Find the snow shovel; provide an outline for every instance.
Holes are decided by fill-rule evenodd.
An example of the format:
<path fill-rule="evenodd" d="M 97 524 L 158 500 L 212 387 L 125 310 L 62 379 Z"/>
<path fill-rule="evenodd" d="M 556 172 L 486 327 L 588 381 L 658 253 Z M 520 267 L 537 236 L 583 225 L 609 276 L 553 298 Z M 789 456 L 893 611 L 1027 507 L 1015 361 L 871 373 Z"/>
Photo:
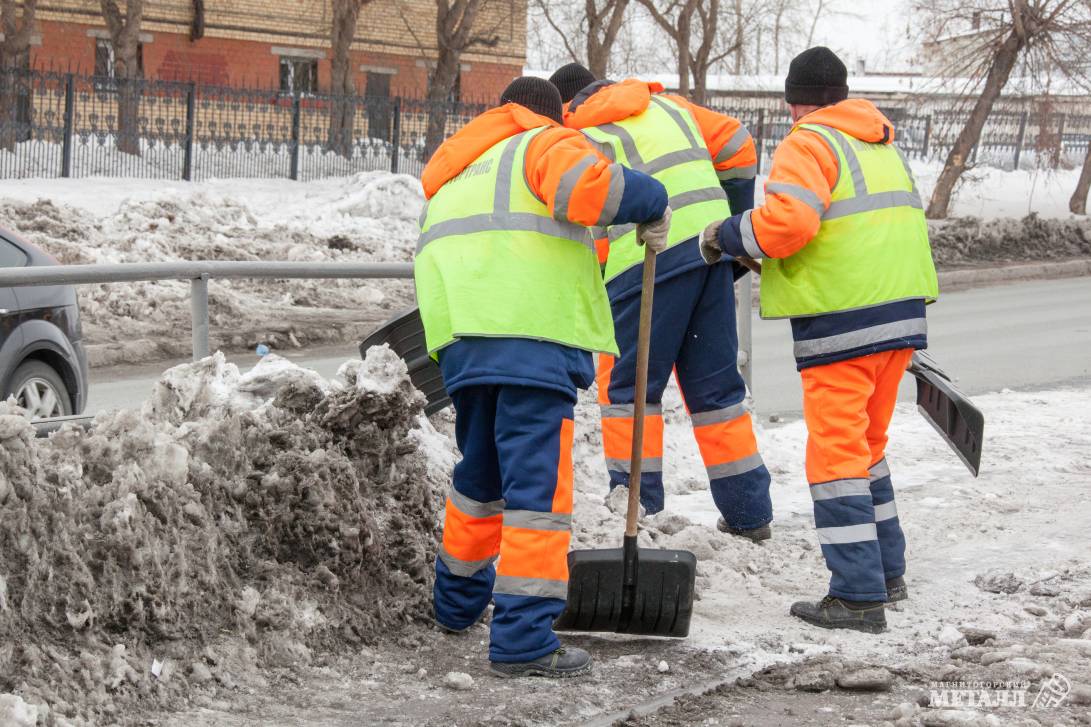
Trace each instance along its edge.
<path fill-rule="evenodd" d="M 922 351 L 915 351 L 908 369 L 917 381 L 917 405 L 920 412 L 959 457 L 976 478 L 979 473 L 984 424 L 984 416 L 960 390 L 955 387 L 951 379 L 930 356 Z"/>
<path fill-rule="evenodd" d="M 645 249 L 638 335 L 634 408 L 634 424 L 625 533 L 622 548 L 572 551 L 568 556 L 570 576 L 566 608 L 554 625 L 558 631 L 602 631 L 631 634 L 683 637 L 688 635 L 693 605 L 697 557 L 689 551 L 646 549 L 637 547 L 637 521 L 639 516 L 642 452 L 652 307 L 655 276 L 655 252 Z"/>
<path fill-rule="evenodd" d="M 415 387 L 423 393 L 427 400 L 425 413 L 430 416 L 452 403 L 445 388 L 441 371 L 437 363 L 428 354 L 423 324 L 418 308 L 413 308 L 389 321 L 368 336 L 359 346 L 361 358 L 366 357 L 367 350 L 373 346 L 388 344 L 395 353 L 405 361 L 411 380 Z"/>

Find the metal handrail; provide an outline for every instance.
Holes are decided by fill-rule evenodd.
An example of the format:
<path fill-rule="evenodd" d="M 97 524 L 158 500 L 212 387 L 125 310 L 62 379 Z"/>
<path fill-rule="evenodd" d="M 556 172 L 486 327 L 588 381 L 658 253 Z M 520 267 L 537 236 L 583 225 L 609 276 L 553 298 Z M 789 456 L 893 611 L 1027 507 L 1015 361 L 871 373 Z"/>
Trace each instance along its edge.
<path fill-rule="evenodd" d="M 191 287 L 192 356 L 195 361 L 209 356 L 208 280 L 215 278 L 346 279 L 408 279 L 413 277 L 412 263 L 311 262 L 259 261 L 178 261 L 172 262 L 65 265 L 16 268 L 0 268 L 0 287 L 55 285 L 77 285 L 168 280 L 190 280 Z M 751 305 L 752 275 L 743 278 L 738 303 L 739 368 L 749 389 L 752 381 Z M 39 433 L 53 431 L 63 422 L 86 423 L 92 417 L 77 416 L 38 421 Z"/>

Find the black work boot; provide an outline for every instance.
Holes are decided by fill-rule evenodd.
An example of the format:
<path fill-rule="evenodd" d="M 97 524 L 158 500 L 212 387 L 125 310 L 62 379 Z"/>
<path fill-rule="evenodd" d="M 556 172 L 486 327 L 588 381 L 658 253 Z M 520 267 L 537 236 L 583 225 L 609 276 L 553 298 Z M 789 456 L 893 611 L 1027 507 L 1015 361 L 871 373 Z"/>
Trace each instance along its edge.
<path fill-rule="evenodd" d="M 752 529 L 745 529 L 733 528 L 728 525 L 723 517 L 720 517 L 717 523 L 717 529 L 721 532 L 748 539 L 755 543 L 771 539 L 771 526 L 768 524 Z"/>
<path fill-rule="evenodd" d="M 587 675 L 591 672 L 592 658 L 588 652 L 580 648 L 562 646 L 553 652 L 528 662 L 504 662 L 490 661 L 491 671 L 498 676 L 507 678 L 537 676 L 553 678 L 567 678 Z"/>
<path fill-rule="evenodd" d="M 790 613 L 806 622 L 823 628 L 856 630 L 869 633 L 880 633 L 886 629 L 885 602 L 874 602 L 852 601 L 836 597 L 827 596 L 817 603 L 804 601 L 796 602 L 791 606 Z"/>
<path fill-rule="evenodd" d="M 890 604 L 909 599 L 907 586 L 903 577 L 900 576 L 886 581 L 886 586 L 887 596 L 886 603 Z"/>

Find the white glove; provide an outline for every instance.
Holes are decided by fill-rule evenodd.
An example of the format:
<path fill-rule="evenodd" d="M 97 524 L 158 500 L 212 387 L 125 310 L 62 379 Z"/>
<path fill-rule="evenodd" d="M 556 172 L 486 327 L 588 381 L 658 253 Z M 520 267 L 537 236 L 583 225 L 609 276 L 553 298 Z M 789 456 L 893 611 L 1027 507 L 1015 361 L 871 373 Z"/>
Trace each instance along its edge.
<path fill-rule="evenodd" d="M 723 255 L 723 251 L 718 240 L 718 234 L 723 221 L 717 221 L 708 225 L 701 233 L 699 237 L 699 245 L 700 253 L 706 264 L 712 265 L 720 261 Z"/>
<path fill-rule="evenodd" d="M 639 224 L 636 231 L 638 244 L 645 244 L 657 254 L 662 252 L 668 247 L 668 239 L 672 209 L 668 206 L 661 217 L 655 221 Z"/>

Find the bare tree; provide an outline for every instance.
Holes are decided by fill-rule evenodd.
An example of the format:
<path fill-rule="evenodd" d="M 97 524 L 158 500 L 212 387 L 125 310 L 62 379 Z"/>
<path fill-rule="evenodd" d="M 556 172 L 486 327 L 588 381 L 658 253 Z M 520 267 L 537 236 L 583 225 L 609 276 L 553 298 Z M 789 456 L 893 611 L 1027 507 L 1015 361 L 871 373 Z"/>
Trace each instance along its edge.
<path fill-rule="evenodd" d="M 614 45 L 626 19 L 626 12 L 632 0 L 584 0 L 582 6 L 553 0 L 535 0 L 535 8 L 564 47 L 565 54 L 570 61 L 585 63 L 590 71 L 598 78 L 604 78 L 609 74 Z"/>
<path fill-rule="evenodd" d="M 332 150 L 346 157 L 352 155 L 352 138 L 356 107 L 352 98 L 356 93 L 350 53 L 357 29 L 360 10 L 372 0 L 333 0 L 331 18 L 331 82 L 330 93 L 332 97 L 330 110 L 327 145 Z"/>
<path fill-rule="evenodd" d="M 437 13 L 436 18 L 437 59 L 429 75 L 427 98 L 429 107 L 425 146 L 427 157 L 431 155 L 444 139 L 450 96 L 459 78 L 462 53 L 475 46 L 494 47 L 499 43 L 499 36 L 494 33 L 475 33 L 475 24 L 486 0 L 436 0 Z"/>
<path fill-rule="evenodd" d="M 0 30 L 3 34 L 3 39 L 0 43 L 0 149 L 13 150 L 18 137 L 17 124 L 19 120 L 19 71 L 26 63 L 35 22 L 37 0 L 23 0 L 21 15 L 18 9 L 16 0 L 0 0 Z"/>
<path fill-rule="evenodd" d="M 1089 145 L 1087 153 L 1085 157 L 1082 169 L 1075 191 L 1070 200 L 1070 211 L 1076 214 L 1083 215 L 1087 215 L 1087 202 L 1089 191 L 1091 187 L 1091 145 Z"/>
<path fill-rule="evenodd" d="M 972 151 L 980 140 L 985 123 L 1014 70 L 1021 61 L 1027 81 L 1043 83 L 1057 73 L 1069 75 L 1085 70 L 1087 51 L 1091 46 L 1091 1 L 1079 0 L 919 0 L 917 6 L 931 23 L 930 34 L 934 39 L 947 38 L 961 30 L 962 35 L 948 41 L 943 50 L 946 68 L 951 75 L 966 75 L 980 84 L 980 90 L 967 119 L 948 155 L 927 209 L 929 218 L 943 218 L 947 216 L 954 188 L 966 169 Z"/>
<path fill-rule="evenodd" d="M 122 152 L 136 155 L 140 155 L 139 118 L 141 91 L 139 81 L 141 73 L 140 36 L 145 0 L 126 0 L 124 14 L 120 10 L 116 0 L 100 0 L 102 13 L 107 27 L 113 52 L 114 66 L 114 76 L 117 86 L 117 149 Z"/>
<path fill-rule="evenodd" d="M 668 0 L 664 2 L 653 0 L 638 0 L 673 42 L 676 48 L 680 95 L 688 95 L 697 103 L 704 103 L 706 95 L 707 75 L 712 67 L 740 49 L 737 41 L 729 46 L 724 47 L 718 31 L 721 14 L 720 0 Z M 693 79 L 692 91 L 690 84 L 691 75 Z"/>

